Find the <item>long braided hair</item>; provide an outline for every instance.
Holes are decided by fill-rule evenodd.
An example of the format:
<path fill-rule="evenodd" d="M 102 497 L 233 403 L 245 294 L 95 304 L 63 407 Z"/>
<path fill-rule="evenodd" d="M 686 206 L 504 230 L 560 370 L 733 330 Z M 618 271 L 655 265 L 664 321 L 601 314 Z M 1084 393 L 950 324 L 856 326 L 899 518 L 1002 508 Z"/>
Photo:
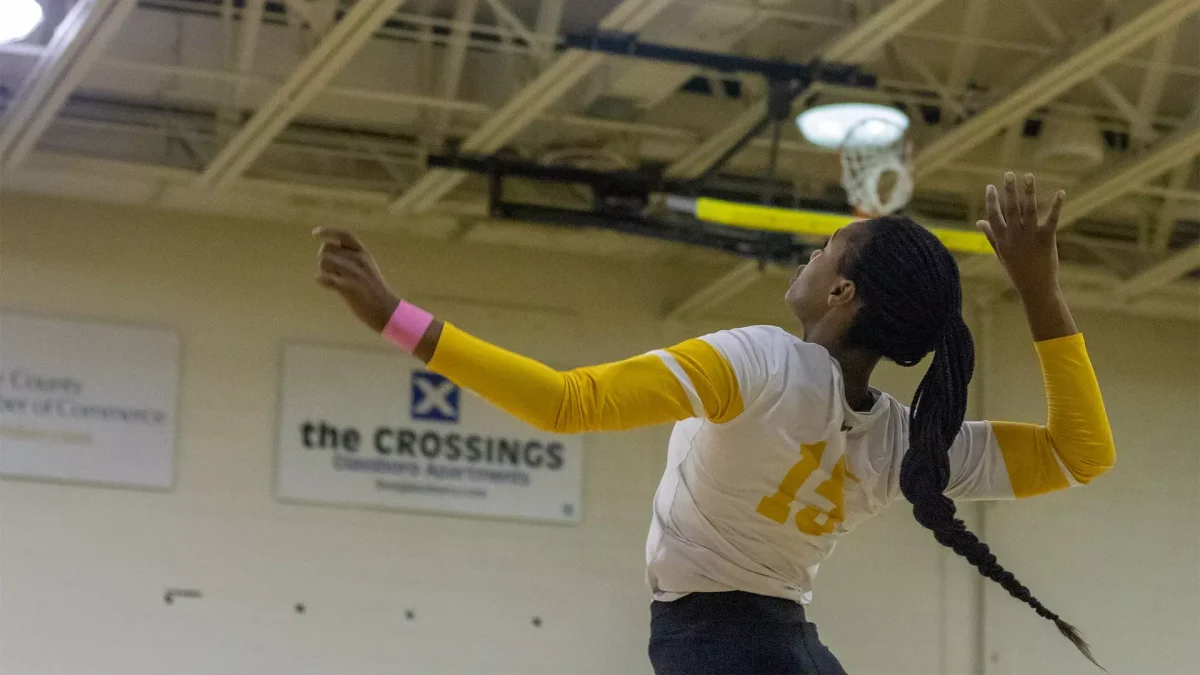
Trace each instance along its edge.
<path fill-rule="evenodd" d="M 848 330 L 847 346 L 865 347 L 905 367 L 914 366 L 932 351 L 935 355 L 913 398 L 909 420 L 910 447 L 901 463 L 900 488 L 912 505 L 916 521 L 933 532 L 937 541 L 967 559 L 981 574 L 1001 585 L 1009 594 L 1033 608 L 1040 617 L 1053 621 L 1062 634 L 1099 667 L 1078 631 L 1045 606 L 1010 572 L 1003 568 L 987 546 L 956 517 L 955 503 L 943 494 L 950 478 L 948 450 L 962 427 L 975 360 L 972 336 L 962 316 L 962 296 L 958 267 L 952 255 L 933 234 L 906 217 L 888 216 L 867 221 L 867 235 L 850 247 L 842 261 L 842 276 L 854 282 L 862 304 Z"/>

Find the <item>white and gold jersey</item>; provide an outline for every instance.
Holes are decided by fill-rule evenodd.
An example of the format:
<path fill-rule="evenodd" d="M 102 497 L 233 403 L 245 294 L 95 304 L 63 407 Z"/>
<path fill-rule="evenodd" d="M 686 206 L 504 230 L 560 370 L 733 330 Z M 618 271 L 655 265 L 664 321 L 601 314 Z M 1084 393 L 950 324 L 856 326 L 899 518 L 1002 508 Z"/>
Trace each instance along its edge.
<path fill-rule="evenodd" d="M 672 600 L 693 592 L 737 590 L 809 602 L 818 565 L 832 550 L 839 537 L 898 498 L 901 461 L 908 447 L 908 409 L 889 395 L 877 391 L 871 411 L 856 412 L 846 403 L 840 367 L 825 349 L 767 325 L 720 332 L 619 362 L 561 372 L 478 340 L 447 324 L 429 366 L 537 427 L 558 432 L 625 429 L 675 420 L 666 469 L 656 494 L 647 546 L 648 581 L 657 600 Z M 1036 344 L 1046 382 L 1049 417 L 1046 425 L 993 422 L 966 422 L 949 452 L 951 474 L 946 494 L 954 499 L 1001 499 L 1030 496 L 1088 482 L 1114 464 L 1113 444 L 1099 389 L 1080 334 Z"/>
<path fill-rule="evenodd" d="M 899 465 L 907 446 L 907 409 L 890 396 L 878 392 L 870 412 L 856 412 L 845 402 L 840 368 L 824 348 L 801 341 L 776 327 L 760 326 L 719 333 L 702 338 L 731 369 L 743 412 L 725 422 L 707 420 L 699 409 L 696 418 L 676 424 L 669 443 L 667 467 L 655 497 L 647 546 L 648 580 L 657 600 L 671 600 L 689 592 L 739 590 L 809 602 L 817 566 L 833 549 L 837 538 L 899 497 Z M 994 439 L 981 424 L 970 426 L 955 447 L 951 493 L 983 492 L 987 496 L 1013 496 L 1002 458 L 993 450 Z M 690 394 L 696 389 L 672 353 L 657 352 Z"/>

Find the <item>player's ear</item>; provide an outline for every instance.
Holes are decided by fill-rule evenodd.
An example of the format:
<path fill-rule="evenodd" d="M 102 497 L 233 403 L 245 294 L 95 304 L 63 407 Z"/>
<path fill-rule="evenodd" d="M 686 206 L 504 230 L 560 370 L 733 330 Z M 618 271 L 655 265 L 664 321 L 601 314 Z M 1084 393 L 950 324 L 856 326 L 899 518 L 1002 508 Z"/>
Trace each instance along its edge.
<path fill-rule="evenodd" d="M 854 282 L 848 279 L 843 278 L 839 278 L 830 290 L 827 299 L 827 304 L 831 307 L 846 306 L 853 302 L 857 299 L 857 291 Z"/>

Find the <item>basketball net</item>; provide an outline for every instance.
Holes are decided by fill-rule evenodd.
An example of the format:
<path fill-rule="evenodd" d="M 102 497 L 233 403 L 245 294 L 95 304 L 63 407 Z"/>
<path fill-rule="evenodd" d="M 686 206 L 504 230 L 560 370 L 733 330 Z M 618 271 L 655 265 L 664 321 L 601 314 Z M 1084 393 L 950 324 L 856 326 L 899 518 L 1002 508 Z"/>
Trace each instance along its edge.
<path fill-rule="evenodd" d="M 858 123 L 847 132 L 840 149 L 842 169 L 842 183 L 847 193 L 847 198 L 857 219 L 865 219 L 893 213 L 907 205 L 913 193 L 913 179 L 910 161 L 911 145 L 902 135 L 894 142 L 880 146 L 875 139 L 878 135 L 878 124 L 892 124 L 881 119 L 868 119 Z M 873 133 L 869 135 L 867 125 L 874 125 Z"/>

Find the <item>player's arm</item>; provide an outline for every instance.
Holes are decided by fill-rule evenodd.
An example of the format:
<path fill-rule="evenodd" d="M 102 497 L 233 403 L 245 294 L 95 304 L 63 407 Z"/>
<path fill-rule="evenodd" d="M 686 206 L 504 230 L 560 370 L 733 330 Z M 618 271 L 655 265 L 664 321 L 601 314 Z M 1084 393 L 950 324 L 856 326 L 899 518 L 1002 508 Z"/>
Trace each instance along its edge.
<path fill-rule="evenodd" d="M 727 356 L 701 338 L 619 362 L 561 372 L 536 361 L 492 345 L 399 300 L 387 286 L 368 251 L 347 231 L 321 229 L 314 233 L 323 240 L 318 260 L 318 282 L 336 291 L 363 323 L 427 363 L 430 369 L 475 392 L 498 407 L 539 428 L 562 433 L 601 430 L 621 430 L 702 416 L 725 422 L 742 411 L 741 387 Z"/>
<path fill-rule="evenodd" d="M 1045 426 L 1004 422 L 968 423 L 951 449 L 952 478 L 946 494 L 962 497 L 993 498 L 1030 496 L 1089 482 L 1115 465 L 1115 446 L 1098 383 L 1084 343 L 1059 288 L 1056 231 L 1063 193 L 1057 192 L 1047 217 L 1039 223 L 1034 178 L 1027 174 L 1019 197 L 1014 174 L 1006 174 L 1004 205 L 994 185 L 987 188 L 988 220 L 977 223 L 990 240 L 1022 300 L 1041 366 L 1047 397 L 1047 421 Z"/>
<path fill-rule="evenodd" d="M 946 494 L 957 499 L 999 499 L 1027 497 L 1087 484 L 1110 469 L 1115 464 L 1115 447 L 1099 386 L 1090 362 L 1082 335 L 1076 334 L 1035 343 L 1045 385 L 1047 405 L 1046 424 L 1033 424 L 995 421 L 966 423 L 950 450 L 951 476 Z"/>

